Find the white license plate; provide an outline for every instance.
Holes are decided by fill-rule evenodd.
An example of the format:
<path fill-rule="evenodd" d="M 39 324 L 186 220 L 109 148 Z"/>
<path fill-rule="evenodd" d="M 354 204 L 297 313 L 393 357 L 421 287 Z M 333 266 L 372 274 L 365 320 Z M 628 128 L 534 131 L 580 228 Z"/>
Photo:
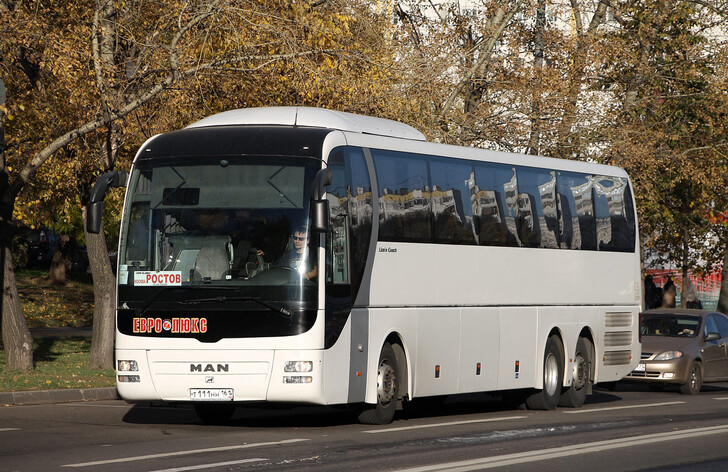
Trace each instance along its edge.
<path fill-rule="evenodd" d="M 203 401 L 232 401 L 234 397 L 234 390 L 221 388 L 217 389 L 195 389 L 193 388 L 189 390 L 190 400 Z"/>
<path fill-rule="evenodd" d="M 636 372 L 645 372 L 646 368 L 646 365 L 643 363 L 641 363 L 637 365 L 637 367 L 633 370 Z"/>

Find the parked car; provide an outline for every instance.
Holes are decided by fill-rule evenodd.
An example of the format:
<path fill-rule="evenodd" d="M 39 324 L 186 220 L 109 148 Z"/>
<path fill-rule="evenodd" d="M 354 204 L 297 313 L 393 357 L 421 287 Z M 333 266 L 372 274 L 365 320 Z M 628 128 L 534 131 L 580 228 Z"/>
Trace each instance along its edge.
<path fill-rule="evenodd" d="M 653 309 L 642 314 L 640 330 L 642 335 L 642 351 L 640 363 L 624 380 L 646 382 L 655 388 L 671 384 L 679 385 L 683 394 L 697 394 L 704 382 L 728 380 L 728 317 L 722 313 L 692 309 Z"/>

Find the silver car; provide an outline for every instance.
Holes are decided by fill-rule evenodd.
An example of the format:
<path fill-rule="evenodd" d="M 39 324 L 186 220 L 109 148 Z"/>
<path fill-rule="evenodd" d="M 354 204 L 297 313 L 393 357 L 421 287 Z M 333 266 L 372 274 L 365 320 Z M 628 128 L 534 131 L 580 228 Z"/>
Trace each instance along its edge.
<path fill-rule="evenodd" d="M 670 384 L 679 385 L 682 393 L 695 394 L 699 392 L 704 382 L 728 380 L 728 316 L 718 312 L 688 309 L 657 309 L 644 312 L 641 319 L 642 351 L 640 363 L 624 380 L 647 382 L 653 387 L 659 387 Z"/>

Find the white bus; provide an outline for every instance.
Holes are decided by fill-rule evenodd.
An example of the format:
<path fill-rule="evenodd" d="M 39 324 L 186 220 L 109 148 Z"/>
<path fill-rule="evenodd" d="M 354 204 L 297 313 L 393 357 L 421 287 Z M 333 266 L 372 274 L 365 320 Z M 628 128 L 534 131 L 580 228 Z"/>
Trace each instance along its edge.
<path fill-rule="evenodd" d="M 387 424 L 403 402 L 417 398 L 474 392 L 500 392 L 522 398 L 533 409 L 581 406 L 594 383 L 618 381 L 634 368 L 639 358 L 640 265 L 635 207 L 629 178 L 623 170 L 609 166 L 430 143 L 421 132 L 399 122 L 303 106 L 232 110 L 212 116 L 181 130 L 152 137 L 139 150 L 129 174 L 117 172 L 100 176 L 88 207 L 88 231 L 98 231 L 104 193 L 109 186 L 127 186 L 119 246 L 116 358 L 118 392 L 126 401 L 192 402 L 203 421 L 229 419 L 236 406 L 258 401 L 357 406 L 360 422 Z M 299 271 L 290 264 L 292 253 L 305 258 Z"/>

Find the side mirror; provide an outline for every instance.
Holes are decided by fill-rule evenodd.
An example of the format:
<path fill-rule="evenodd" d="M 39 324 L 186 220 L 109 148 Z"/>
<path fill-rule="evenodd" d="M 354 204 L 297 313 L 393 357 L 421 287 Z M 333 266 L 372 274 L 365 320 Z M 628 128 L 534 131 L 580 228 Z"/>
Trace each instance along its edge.
<path fill-rule="evenodd" d="M 323 198 L 325 191 L 325 187 L 332 183 L 332 172 L 329 168 L 325 168 L 318 171 L 314 179 L 313 185 L 312 218 L 312 230 L 317 233 L 324 233 L 328 231 L 329 225 L 329 220 L 328 216 L 329 210 L 329 201 Z"/>
<path fill-rule="evenodd" d="M 317 233 L 326 233 L 329 228 L 329 204 L 328 200 L 323 199 L 321 200 L 314 200 L 312 203 L 312 230 Z"/>
<path fill-rule="evenodd" d="M 705 341 L 714 341 L 720 339 L 720 334 L 715 332 L 711 332 L 705 337 Z"/>
<path fill-rule="evenodd" d="M 126 186 L 129 176 L 128 172 L 120 171 L 104 173 L 98 177 L 93 189 L 87 205 L 86 226 L 88 232 L 97 235 L 100 231 L 103 213 L 103 200 L 109 188 Z"/>

